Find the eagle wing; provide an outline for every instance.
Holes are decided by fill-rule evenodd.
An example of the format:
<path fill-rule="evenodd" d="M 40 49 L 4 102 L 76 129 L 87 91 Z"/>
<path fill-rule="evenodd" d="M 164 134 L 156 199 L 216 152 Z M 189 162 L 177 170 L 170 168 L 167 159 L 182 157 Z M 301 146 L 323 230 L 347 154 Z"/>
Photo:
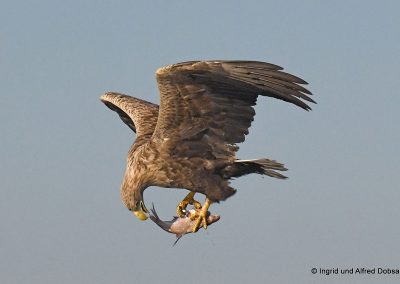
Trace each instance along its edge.
<path fill-rule="evenodd" d="M 137 134 L 137 136 L 146 135 L 152 135 L 156 126 L 158 117 L 158 113 L 159 109 L 158 105 L 123 94 L 110 92 L 105 94 L 101 97 L 101 101 L 108 107 L 113 111 L 117 112 L 123 122 Z"/>
<path fill-rule="evenodd" d="M 254 106 L 259 95 L 272 97 L 292 103 L 306 110 L 311 108 L 303 101 L 314 102 L 310 97 L 311 93 L 299 84 L 308 84 L 303 80 L 297 77 L 283 72 L 281 67 L 268 63 L 253 61 L 192 61 L 166 66 L 158 69 L 156 74 L 160 95 L 160 109 L 159 116 L 152 140 L 158 144 L 168 148 L 169 153 L 173 156 L 190 157 L 199 157 L 209 159 L 222 159 L 233 160 L 238 149 L 236 144 L 244 141 L 255 114 Z"/>

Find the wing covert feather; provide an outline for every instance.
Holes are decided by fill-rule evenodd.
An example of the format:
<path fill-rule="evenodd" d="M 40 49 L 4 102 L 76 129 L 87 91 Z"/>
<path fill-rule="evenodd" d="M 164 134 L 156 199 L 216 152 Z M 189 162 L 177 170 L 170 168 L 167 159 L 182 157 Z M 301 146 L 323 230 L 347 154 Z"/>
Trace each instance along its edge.
<path fill-rule="evenodd" d="M 156 126 L 158 117 L 158 112 L 159 108 L 158 105 L 139 99 L 126 95 L 118 93 L 109 92 L 101 96 L 101 100 L 105 105 L 118 114 L 123 122 L 137 134 L 137 136 L 146 135 L 152 135 Z"/>
<path fill-rule="evenodd" d="M 160 92 L 160 110 L 158 122 L 152 139 L 162 143 L 166 143 L 174 155 L 185 156 L 194 156 L 233 159 L 238 148 L 235 144 L 243 142 L 255 115 L 254 106 L 259 95 L 272 97 L 292 103 L 306 110 L 311 109 L 303 100 L 310 102 L 315 102 L 309 97 L 312 93 L 298 84 L 308 84 L 303 80 L 291 74 L 282 72 L 280 66 L 262 62 L 252 61 L 190 61 L 166 66 L 157 70 L 156 75 Z"/>

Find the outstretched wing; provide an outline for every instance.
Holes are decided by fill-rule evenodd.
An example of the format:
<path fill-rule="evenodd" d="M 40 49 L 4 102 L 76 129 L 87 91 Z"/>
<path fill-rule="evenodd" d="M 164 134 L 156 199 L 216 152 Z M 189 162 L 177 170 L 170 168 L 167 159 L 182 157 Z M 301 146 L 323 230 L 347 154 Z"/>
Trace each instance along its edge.
<path fill-rule="evenodd" d="M 145 135 L 152 135 L 156 126 L 158 117 L 158 105 L 123 94 L 109 92 L 101 96 L 101 101 L 108 107 L 112 110 L 118 113 L 122 121 L 130 127 L 138 136 Z"/>
<path fill-rule="evenodd" d="M 236 143 L 243 142 L 253 119 L 255 114 L 254 108 L 258 95 L 272 97 L 292 103 L 306 110 L 311 108 L 303 101 L 314 102 L 309 96 L 310 92 L 299 84 L 308 84 L 298 77 L 283 72 L 281 67 L 268 63 L 253 61 L 192 61 L 167 66 L 158 69 L 156 73 L 160 95 L 160 111 L 158 121 L 152 139 L 168 147 L 171 154 L 184 157 L 200 157 L 208 159 L 219 158 L 233 160 L 237 149 Z"/>

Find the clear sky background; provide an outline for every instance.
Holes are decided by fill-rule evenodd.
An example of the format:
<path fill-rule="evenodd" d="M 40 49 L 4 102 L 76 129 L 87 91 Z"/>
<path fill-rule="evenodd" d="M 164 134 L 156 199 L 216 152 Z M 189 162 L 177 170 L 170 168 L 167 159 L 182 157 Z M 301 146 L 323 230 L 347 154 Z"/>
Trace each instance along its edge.
<path fill-rule="evenodd" d="M 1 1 L 0 17 L 0 277 L 1 283 L 338 283 L 398 282 L 400 275 L 312 275 L 311 268 L 400 268 L 400 240 L 399 131 L 400 2 L 396 1 L 51 1 Z M 106 91 L 118 91 L 159 103 L 154 73 L 158 67 L 176 62 L 199 59 L 246 59 L 266 61 L 283 66 L 285 70 L 306 79 L 317 103 L 310 113 L 272 98 L 260 98 L 255 121 L 239 153 L 240 158 L 268 157 L 285 163 L 290 178 L 284 181 L 253 175 L 233 181 L 237 194 L 227 201 L 211 207 L 211 211 L 221 215 L 221 220 L 204 231 L 186 236 L 173 248 L 174 236 L 163 231 L 151 222 L 140 222 L 121 204 L 119 189 L 125 167 L 126 154 L 134 138 L 133 132 L 99 101 L 99 96 Z M 179 190 L 149 188 L 145 193 L 145 203 L 155 202 L 162 219 L 171 219 L 178 201 L 187 193 Z"/>

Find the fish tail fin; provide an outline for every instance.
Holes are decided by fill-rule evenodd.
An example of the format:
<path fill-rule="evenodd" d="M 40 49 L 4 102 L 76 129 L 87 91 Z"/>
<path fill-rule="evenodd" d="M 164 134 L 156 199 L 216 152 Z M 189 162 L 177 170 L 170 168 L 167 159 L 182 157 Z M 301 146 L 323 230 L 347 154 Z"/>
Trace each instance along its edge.
<path fill-rule="evenodd" d="M 149 210 L 151 211 L 150 218 L 152 220 L 155 222 L 155 221 L 160 219 L 155 209 L 154 204 L 153 202 L 152 204 L 152 208 Z"/>

